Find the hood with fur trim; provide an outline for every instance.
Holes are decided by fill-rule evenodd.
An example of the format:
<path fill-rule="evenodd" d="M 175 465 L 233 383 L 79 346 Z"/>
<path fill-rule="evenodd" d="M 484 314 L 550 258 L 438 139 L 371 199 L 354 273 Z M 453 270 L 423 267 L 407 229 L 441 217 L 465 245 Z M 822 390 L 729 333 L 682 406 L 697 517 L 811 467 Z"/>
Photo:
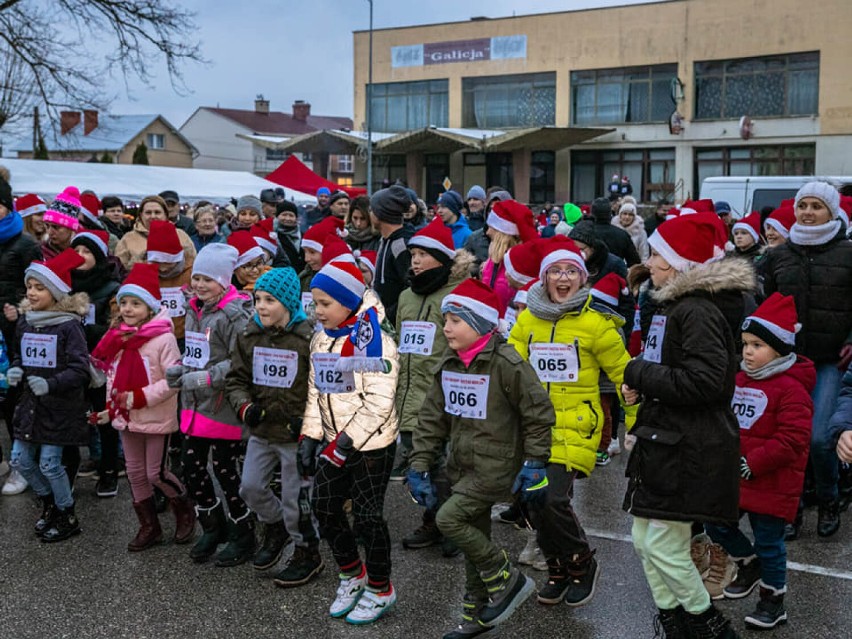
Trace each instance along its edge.
<path fill-rule="evenodd" d="M 67 312 L 84 317 L 88 314 L 90 299 L 87 293 L 80 293 L 68 294 L 66 297 L 56 303 L 49 311 L 54 312 Z M 19 305 L 19 312 L 23 314 L 33 310 L 29 301 L 25 298 Z"/>
<path fill-rule="evenodd" d="M 462 280 L 468 278 L 476 260 L 475 256 L 471 252 L 464 249 L 458 249 L 454 258 L 449 281 Z"/>
<path fill-rule="evenodd" d="M 658 289 L 652 292 L 653 298 L 659 303 L 664 304 L 695 293 L 704 293 L 712 296 L 724 292 L 754 293 L 757 284 L 755 272 L 751 263 L 740 258 L 728 258 L 697 267 L 688 271 L 681 273 Z"/>

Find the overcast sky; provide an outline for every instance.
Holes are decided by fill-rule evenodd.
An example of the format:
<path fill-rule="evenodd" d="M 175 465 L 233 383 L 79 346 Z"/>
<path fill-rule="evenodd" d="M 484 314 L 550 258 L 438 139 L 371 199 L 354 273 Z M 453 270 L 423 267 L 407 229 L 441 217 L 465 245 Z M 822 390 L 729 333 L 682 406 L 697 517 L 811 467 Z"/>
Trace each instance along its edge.
<path fill-rule="evenodd" d="M 203 56 L 211 63 L 207 66 L 191 65 L 184 68 L 185 80 L 192 93 L 187 96 L 176 95 L 164 74 L 159 77 L 154 89 L 132 84 L 130 99 L 124 92 L 122 83 L 116 82 L 114 93 L 118 95 L 110 110 L 114 113 L 161 113 L 178 128 L 200 105 L 250 109 L 257 94 L 262 94 L 271 101 L 270 109 L 289 112 L 294 99 L 304 99 L 312 104 L 312 114 L 353 116 L 352 31 L 369 28 L 369 4 L 367 0 L 197 0 L 173 0 L 197 13 L 196 19 Z M 472 16 L 502 17 L 573 9 L 642 3 L 649 0 L 460 0 L 374 0 L 374 28 L 383 28 L 440 22 L 469 20 Z"/>

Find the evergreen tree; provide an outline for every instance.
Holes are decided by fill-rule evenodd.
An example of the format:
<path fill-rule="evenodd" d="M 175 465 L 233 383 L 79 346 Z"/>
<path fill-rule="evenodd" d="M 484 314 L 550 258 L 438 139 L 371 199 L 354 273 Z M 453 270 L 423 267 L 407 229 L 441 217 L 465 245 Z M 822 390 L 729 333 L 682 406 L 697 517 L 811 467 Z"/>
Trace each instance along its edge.
<path fill-rule="evenodd" d="M 133 154 L 132 160 L 132 164 L 143 165 L 149 165 L 147 150 L 148 150 L 146 145 L 144 142 L 140 142 L 137 146 Z"/>

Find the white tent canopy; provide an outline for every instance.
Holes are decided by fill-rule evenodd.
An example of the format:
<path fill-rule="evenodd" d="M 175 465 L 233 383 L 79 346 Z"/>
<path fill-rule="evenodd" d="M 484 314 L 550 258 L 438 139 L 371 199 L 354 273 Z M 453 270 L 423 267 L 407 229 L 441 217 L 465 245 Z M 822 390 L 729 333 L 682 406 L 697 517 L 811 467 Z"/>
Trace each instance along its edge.
<path fill-rule="evenodd" d="M 284 187 L 246 172 L 177 168 L 154 166 L 27 160 L 3 158 L 0 163 L 8 168 L 11 174 L 11 184 L 14 194 L 36 193 L 49 200 L 70 184 L 81 190 L 93 190 L 99 197 L 114 195 L 126 201 L 138 201 L 148 195 L 157 194 L 165 190 L 175 190 L 183 202 L 188 203 L 204 199 L 218 204 L 226 204 L 232 197 L 236 198 L 248 194 L 259 195 L 263 189 L 280 187 L 284 189 L 287 199 L 299 205 L 316 204 L 316 197 Z"/>

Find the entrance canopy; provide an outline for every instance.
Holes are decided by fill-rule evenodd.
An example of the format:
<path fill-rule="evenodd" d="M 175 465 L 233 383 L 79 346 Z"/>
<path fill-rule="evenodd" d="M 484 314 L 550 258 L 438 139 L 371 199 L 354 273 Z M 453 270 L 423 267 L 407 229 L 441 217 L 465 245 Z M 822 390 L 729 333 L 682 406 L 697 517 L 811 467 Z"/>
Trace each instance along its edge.
<path fill-rule="evenodd" d="M 250 194 L 258 196 L 263 189 L 275 188 L 280 185 L 246 172 L 135 165 L 107 164 L 79 162 L 26 160 L 3 158 L 0 162 L 10 170 L 12 187 L 15 194 L 35 193 L 49 200 L 70 184 L 82 190 L 93 190 L 99 197 L 114 195 L 126 201 L 137 201 L 148 195 L 157 194 L 165 190 L 176 190 L 184 204 L 204 200 L 223 205 L 231 199 Z M 285 197 L 299 205 L 316 204 L 316 197 L 285 186 Z"/>
<path fill-rule="evenodd" d="M 305 193 L 315 194 L 320 187 L 327 187 L 330 191 L 343 190 L 351 197 L 366 194 L 366 189 L 353 187 L 341 186 L 322 177 L 314 172 L 296 157 L 292 155 L 265 178 L 267 180 L 291 189 Z"/>

